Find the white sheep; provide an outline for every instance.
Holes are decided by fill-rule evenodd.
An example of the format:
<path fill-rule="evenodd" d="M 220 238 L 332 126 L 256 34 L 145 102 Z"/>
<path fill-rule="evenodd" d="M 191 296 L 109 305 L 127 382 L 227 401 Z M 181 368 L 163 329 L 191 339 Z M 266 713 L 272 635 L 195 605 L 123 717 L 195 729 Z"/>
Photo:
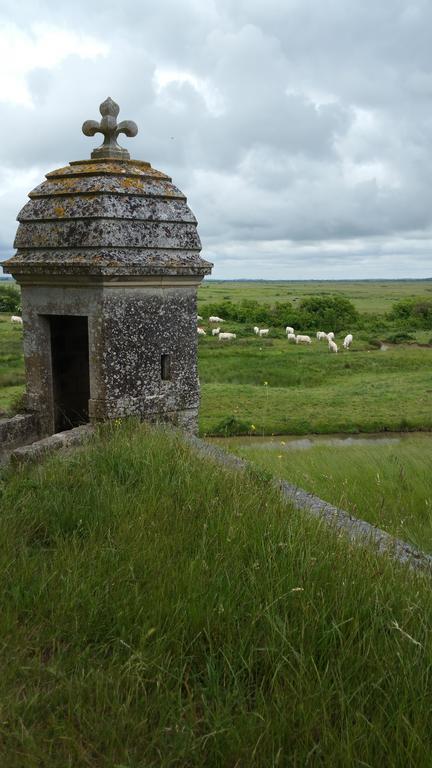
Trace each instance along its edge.
<path fill-rule="evenodd" d="M 220 341 L 221 340 L 231 340 L 236 339 L 236 334 L 234 333 L 225 332 L 223 333 L 219 333 L 218 337 Z"/>
<path fill-rule="evenodd" d="M 287 336 L 289 335 L 287 334 L 294 334 L 294 328 L 287 326 L 285 329 Z"/>
<path fill-rule="evenodd" d="M 216 316 L 210 316 L 209 318 L 209 322 L 212 323 L 226 322 L 223 319 Z"/>
<path fill-rule="evenodd" d="M 21 325 L 23 324 L 23 321 L 21 317 L 19 316 L 12 315 L 10 319 L 11 323 L 15 323 Z"/>
<path fill-rule="evenodd" d="M 343 346 L 345 349 L 349 349 L 350 345 L 351 345 L 353 340 L 353 336 L 352 334 L 348 334 L 345 338 L 343 344 Z"/>
<path fill-rule="evenodd" d="M 335 336 L 336 335 L 332 332 L 328 332 L 330 333 L 327 333 L 327 339 L 330 340 L 334 340 Z"/>
<path fill-rule="evenodd" d="M 296 342 L 296 334 L 294 333 L 288 333 L 287 336 L 288 341 L 292 341 Z"/>
<path fill-rule="evenodd" d="M 220 335 L 219 334 L 220 332 L 220 328 L 215 328 L 213 329 L 212 330 L 212 336 Z"/>
<path fill-rule="evenodd" d="M 334 339 L 329 339 L 328 342 L 328 347 L 330 352 L 338 353 L 338 348 L 337 344 L 332 340 Z"/>
<path fill-rule="evenodd" d="M 203 328 L 199 327 L 198 326 L 197 331 L 198 335 L 202 336 L 207 335 L 205 330 Z"/>
<path fill-rule="evenodd" d="M 258 335 L 259 333 L 259 327 L 255 326 L 254 325 L 254 329 L 253 329 L 255 334 Z"/>
<path fill-rule="evenodd" d="M 197 314 L 197 319 L 198 321 L 202 321 L 203 319 L 203 317 L 202 317 L 198 315 Z"/>
<path fill-rule="evenodd" d="M 318 331 L 316 335 L 317 340 L 319 341 L 328 339 L 328 337 L 326 333 L 321 331 Z"/>
<path fill-rule="evenodd" d="M 298 344 L 300 343 L 311 344 L 311 338 L 307 335 L 297 335 L 296 338 L 296 343 Z"/>
<path fill-rule="evenodd" d="M 268 327 L 267 329 L 260 329 L 259 332 L 259 336 L 261 337 L 268 336 L 269 332 L 269 331 Z"/>

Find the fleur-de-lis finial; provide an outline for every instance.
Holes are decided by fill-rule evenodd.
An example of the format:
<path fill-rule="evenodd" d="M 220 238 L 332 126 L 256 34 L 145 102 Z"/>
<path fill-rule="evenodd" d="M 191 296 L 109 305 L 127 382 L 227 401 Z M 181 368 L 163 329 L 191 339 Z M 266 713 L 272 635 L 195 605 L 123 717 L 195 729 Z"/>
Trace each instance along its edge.
<path fill-rule="evenodd" d="M 91 154 L 91 159 L 108 158 L 125 160 L 130 159 L 129 151 L 119 146 L 117 142 L 118 134 L 123 133 L 129 137 L 133 137 L 137 135 L 138 129 L 135 122 L 128 120 L 117 123 L 117 117 L 119 113 L 119 107 L 109 96 L 99 107 L 102 118 L 99 124 L 93 120 L 88 120 L 83 123 L 82 128 L 83 133 L 87 136 L 93 136 L 98 132 L 103 134 L 104 138 L 103 144 L 99 147 L 93 150 Z"/>

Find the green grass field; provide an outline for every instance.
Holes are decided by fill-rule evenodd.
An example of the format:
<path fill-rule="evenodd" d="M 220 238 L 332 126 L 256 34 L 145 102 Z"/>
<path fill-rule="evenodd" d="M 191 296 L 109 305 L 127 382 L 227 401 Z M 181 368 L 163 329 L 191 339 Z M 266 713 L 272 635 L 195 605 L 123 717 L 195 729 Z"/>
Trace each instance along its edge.
<path fill-rule="evenodd" d="M 432 552 L 432 435 L 405 436 L 388 444 L 382 442 L 363 444 L 316 444 L 306 450 L 293 448 L 295 443 L 289 444 L 281 438 L 263 442 L 252 439 L 246 442 L 240 438 L 233 441 L 223 441 L 226 448 L 254 462 L 258 467 L 305 489 L 360 518 L 372 523 L 428 552 Z"/>
<path fill-rule="evenodd" d="M 351 300 L 359 312 L 383 314 L 391 309 L 392 304 L 401 299 L 420 297 L 432 298 L 432 279 L 430 280 L 395 281 L 304 281 L 280 281 L 274 282 L 258 281 L 205 281 L 199 290 L 199 314 L 206 316 L 205 307 L 207 303 L 219 302 L 227 299 L 236 302 L 246 299 L 251 299 L 272 304 L 279 302 L 290 301 L 295 303 L 307 296 L 324 295 L 339 295 Z"/>
<path fill-rule="evenodd" d="M 10 321 L 10 314 L 0 314 L 0 411 L 9 411 L 15 401 L 23 393 L 24 377 L 24 369 L 22 343 L 22 328 L 17 325 L 12 325 Z"/>
<path fill-rule="evenodd" d="M 290 434 L 432 429 L 432 361 L 431 330 L 418 328 L 410 332 L 414 343 L 391 345 L 384 353 L 374 346 L 371 329 L 354 331 L 355 340 L 351 352 L 330 356 L 325 344 L 314 343 L 308 348 L 288 344 L 282 327 L 272 329 L 268 340 L 254 337 L 252 326 L 229 323 L 225 329 L 236 331 L 238 338 L 234 344 L 222 344 L 210 336 L 199 339 L 199 367 L 202 390 L 200 429 L 202 434 L 222 434 L 227 431 Z M 205 318 L 206 301 L 253 299 L 272 302 L 325 293 L 342 295 L 353 300 L 359 310 L 383 316 L 397 299 L 432 294 L 432 281 L 366 282 L 322 283 L 206 282 L 199 290 L 199 310 Z M 0 315 L 0 409 L 11 411 L 23 390 L 23 366 L 21 329 L 10 324 L 9 315 Z M 305 328 L 301 330 L 315 336 L 315 328 Z M 391 332 L 386 328 L 380 338 L 385 340 Z M 204 320 L 203 324 L 210 335 L 210 328 Z M 339 343 L 344 336 L 342 331 L 338 338 Z"/>
<path fill-rule="evenodd" d="M 0 764 L 9 768 L 60 768 L 80 766 L 111 768 L 312 766 L 387 766 L 409 768 L 429 765 L 432 748 L 430 709 L 432 666 L 432 595 L 429 578 L 417 576 L 368 550 L 353 546 L 323 526 L 282 504 L 269 483 L 253 474 L 238 475 L 195 456 L 177 435 L 124 424 L 105 429 L 91 446 L 4 477 L 1 485 L 0 558 L 2 609 L 0 616 Z"/>
<path fill-rule="evenodd" d="M 226 345 L 210 338 L 200 341 L 199 365 L 202 401 L 199 424 L 203 434 L 223 434 L 223 422 L 229 417 L 238 422 L 240 430 L 265 434 L 294 434 L 425 429 L 432 429 L 432 349 L 397 345 L 384 352 L 376 349 L 365 349 L 365 344 L 359 341 L 350 352 L 331 356 L 325 344 L 314 343 L 311 347 L 301 347 L 282 340 L 259 340 L 253 337 Z"/>

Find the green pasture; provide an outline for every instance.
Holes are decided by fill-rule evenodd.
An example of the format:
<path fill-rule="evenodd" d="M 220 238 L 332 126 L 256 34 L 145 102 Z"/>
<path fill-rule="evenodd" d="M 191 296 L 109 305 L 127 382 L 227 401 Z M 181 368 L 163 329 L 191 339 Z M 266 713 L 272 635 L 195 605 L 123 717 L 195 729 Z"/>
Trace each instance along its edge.
<path fill-rule="evenodd" d="M 234 328 L 240 333 L 237 342 L 225 344 L 211 337 L 200 339 L 199 362 L 201 391 L 200 429 L 203 434 L 224 434 L 224 422 L 233 418 L 234 431 L 246 432 L 292 434 L 396 430 L 419 430 L 432 428 L 432 348 L 406 345 L 392 346 L 385 352 L 369 347 L 366 340 L 355 339 L 353 351 L 330 355 L 325 344 L 314 343 L 308 348 L 291 344 L 284 339 L 257 339 L 250 330 Z M 23 392 L 22 330 L 18 327 L 11 325 L 8 316 L 0 317 L 0 408 L 8 412 Z"/>
<path fill-rule="evenodd" d="M 310 346 L 291 345 L 285 340 L 262 340 L 253 337 L 227 344 L 208 338 L 200 340 L 199 366 L 201 386 L 200 428 L 203 434 L 225 434 L 246 432 L 260 434 L 289 434 L 432 429 L 432 348 L 401 345 L 386 350 L 368 349 L 365 342 L 354 343 L 353 351 L 330 354 L 326 344 L 315 342 Z M 225 421 L 232 419 L 232 426 L 225 429 Z"/>
<path fill-rule="evenodd" d="M 275 282 L 257 281 L 205 281 L 199 289 L 199 314 L 206 318 L 206 304 L 228 300 L 236 302 L 246 299 L 272 304 L 279 302 L 291 301 L 295 304 L 304 298 L 317 295 L 326 296 L 340 295 L 351 300 L 359 312 L 364 313 L 382 314 L 389 311 L 395 302 L 402 299 L 421 297 L 430 299 L 432 294 L 432 279 L 430 280 L 395 281 L 279 281 Z"/>
<path fill-rule="evenodd" d="M 0 623 L 0 764 L 8 768 L 87 766 L 94 768 L 224 767 L 311 766 L 342 768 L 349 766 L 428 766 L 432 750 L 430 715 L 432 667 L 432 595 L 429 576 L 416 575 L 370 549 L 355 546 L 325 526 L 282 503 L 263 472 L 234 473 L 196 455 L 177 434 L 128 424 L 115 424 L 103 429 L 88 447 L 3 476 L 0 486 L 0 569 L 2 588 Z"/>
<path fill-rule="evenodd" d="M 23 392 L 24 380 L 24 371 L 22 341 L 22 326 L 11 324 L 10 319 L 10 314 L 0 314 L 0 411 L 8 411 Z"/>
<path fill-rule="evenodd" d="M 295 448 L 295 444 L 276 437 L 262 443 L 251 438 L 247 443 L 240 439 L 223 442 L 228 449 L 253 462 L 258 467 L 309 491 L 331 503 L 427 551 L 432 553 L 432 436 L 425 434 L 412 436 L 395 437 L 387 444 L 382 440 L 365 444 L 330 444 L 318 443 L 307 449 Z"/>

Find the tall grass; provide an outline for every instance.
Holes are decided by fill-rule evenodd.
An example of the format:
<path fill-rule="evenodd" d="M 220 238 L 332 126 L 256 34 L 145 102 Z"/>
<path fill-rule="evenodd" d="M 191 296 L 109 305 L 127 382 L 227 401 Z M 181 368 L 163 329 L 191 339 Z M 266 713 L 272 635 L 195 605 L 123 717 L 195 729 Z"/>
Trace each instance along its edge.
<path fill-rule="evenodd" d="M 432 595 L 428 578 L 415 576 L 368 550 L 359 549 L 283 505 L 260 473 L 234 474 L 195 456 L 177 435 L 127 424 L 105 429 L 90 447 L 3 478 L 0 523 L 0 569 L 2 577 L 0 717 L 0 764 L 12 768 L 196 766 L 412 766 L 428 765 L 432 746 L 430 723 Z"/>
<path fill-rule="evenodd" d="M 343 445 L 331 445 L 317 444 L 306 450 L 295 450 L 276 439 L 270 446 L 231 444 L 231 448 L 240 455 L 253 461 L 260 467 L 314 493 L 324 499 L 348 511 L 425 550 L 432 552 L 432 437 L 426 435 L 406 438 L 395 444 Z"/>

